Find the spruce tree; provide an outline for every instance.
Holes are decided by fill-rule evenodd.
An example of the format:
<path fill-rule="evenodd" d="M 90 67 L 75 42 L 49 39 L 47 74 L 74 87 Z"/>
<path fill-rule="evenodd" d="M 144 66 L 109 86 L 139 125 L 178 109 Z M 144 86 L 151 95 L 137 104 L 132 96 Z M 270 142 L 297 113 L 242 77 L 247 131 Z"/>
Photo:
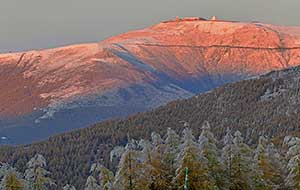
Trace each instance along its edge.
<path fill-rule="evenodd" d="M 18 171 L 17 173 L 16 169 L 7 164 L 3 163 L 0 163 L 0 189 L 3 190 L 20 190 L 24 188 L 25 187 L 25 183 L 23 179 L 22 180 L 22 176 Z"/>
<path fill-rule="evenodd" d="M 225 186 L 225 187 L 229 188 L 229 187 L 233 186 L 233 184 L 231 180 L 231 178 L 233 174 L 233 167 L 232 169 L 233 163 L 233 137 L 229 128 L 227 128 L 226 131 L 226 133 L 222 140 L 224 145 L 222 149 L 221 160 L 222 164 L 224 168 L 225 174 L 224 182 L 226 183 Z"/>
<path fill-rule="evenodd" d="M 300 138 L 295 137 L 297 138 L 292 138 L 288 143 L 289 148 L 287 154 L 288 159 L 289 159 L 287 167 L 288 172 L 288 176 L 285 180 L 286 187 L 287 186 L 295 190 L 300 190 Z"/>
<path fill-rule="evenodd" d="M 275 186 L 274 189 L 279 189 L 279 188 L 284 186 L 284 182 L 285 168 L 286 163 L 285 161 L 279 152 L 279 151 L 272 142 L 269 142 L 267 146 L 267 153 L 269 160 L 271 167 L 272 165 L 273 173 L 275 173 L 271 176 L 273 176 L 271 180 Z"/>
<path fill-rule="evenodd" d="M 114 180 L 114 175 L 111 171 L 101 164 L 97 163 L 96 163 L 92 165 L 90 171 L 91 174 L 97 176 L 96 180 L 97 179 L 99 179 L 99 184 L 101 188 L 101 189 L 106 190 L 110 190 L 113 182 Z"/>
<path fill-rule="evenodd" d="M 113 189 L 124 190 L 140 190 L 149 189 L 149 176 L 146 176 L 145 171 L 143 171 L 143 162 L 140 158 L 141 154 L 140 152 L 136 150 L 136 142 L 134 141 L 130 141 L 126 146 L 125 151 L 123 154 L 119 163 L 118 170 L 116 174 L 114 183 L 113 184 Z"/>
<path fill-rule="evenodd" d="M 64 186 L 63 189 L 64 190 L 75 190 L 77 189 L 73 186 L 68 184 Z"/>
<path fill-rule="evenodd" d="M 180 151 L 181 150 L 177 156 L 177 167 L 175 180 L 176 184 L 176 188 L 181 189 L 188 185 L 188 189 L 206 189 L 208 190 L 215 189 L 215 185 L 209 174 L 208 165 L 208 160 L 202 156 L 201 151 L 199 145 L 196 141 L 190 129 L 186 128 L 183 132 L 184 136 L 183 137 L 183 143 L 180 147 Z M 188 169 L 188 177 L 186 172 Z"/>
<path fill-rule="evenodd" d="M 92 176 L 89 176 L 87 179 L 84 190 L 102 190 L 100 185 L 98 184 L 96 179 Z"/>
<path fill-rule="evenodd" d="M 170 185 L 168 186 L 172 186 L 172 181 L 177 168 L 176 167 L 176 162 L 177 156 L 180 151 L 179 147 L 181 142 L 180 136 L 173 130 L 170 128 L 168 128 L 167 131 L 166 137 L 164 141 L 164 147 L 163 152 L 161 157 L 162 167 L 164 168 L 167 182 Z"/>
<path fill-rule="evenodd" d="M 225 176 L 219 157 L 219 151 L 217 147 L 217 141 L 213 134 L 210 130 L 211 130 L 210 124 L 206 121 L 205 121 L 202 127 L 202 131 L 200 137 L 199 135 L 199 140 L 198 140 L 201 152 L 201 156 L 202 156 L 207 160 L 208 164 L 208 168 L 211 179 L 216 185 L 216 186 L 220 188 L 225 186 Z"/>
<path fill-rule="evenodd" d="M 248 145 L 247 145 L 243 142 L 243 138 L 240 132 L 237 130 L 234 134 L 233 143 L 230 147 L 230 154 L 227 153 L 225 154 L 231 156 L 225 160 L 230 160 L 230 168 L 229 175 L 228 173 L 230 185 L 229 189 L 234 190 L 252 190 L 253 188 L 253 175 L 254 169 L 253 171 L 252 151 Z"/>
<path fill-rule="evenodd" d="M 161 138 L 159 134 L 152 133 L 152 139 L 151 143 L 145 140 L 141 140 L 141 144 L 143 144 L 143 148 L 141 152 L 141 157 L 143 161 L 142 166 L 142 170 L 146 172 L 146 175 L 150 183 L 149 186 L 150 189 L 167 189 L 170 187 L 172 179 L 173 178 L 169 176 L 169 170 L 167 166 L 163 163 L 162 158 L 163 158 L 162 154 L 165 148 L 165 147 Z"/>
<path fill-rule="evenodd" d="M 269 143 L 267 139 L 263 136 L 261 136 L 260 135 L 258 144 L 256 149 L 255 152 L 254 158 L 256 174 L 255 179 L 255 183 L 256 189 L 267 189 L 265 190 L 272 189 L 277 189 L 283 186 L 283 179 L 281 175 L 282 175 L 283 171 L 283 167 L 281 162 L 281 158 L 276 148 L 275 148 L 273 143 Z"/>
<path fill-rule="evenodd" d="M 47 166 L 45 158 L 42 155 L 38 154 L 37 153 L 27 164 L 27 168 L 28 168 L 25 172 L 25 178 L 26 180 L 29 184 L 29 188 L 32 190 L 45 190 L 50 186 L 55 185 L 55 184 L 51 178 L 49 176 L 50 174 L 51 173 L 44 168 Z"/>
<path fill-rule="evenodd" d="M 269 190 L 273 189 L 275 185 L 272 180 L 272 179 L 276 177 L 274 171 L 273 167 L 270 162 L 268 153 L 267 152 L 267 140 L 265 137 L 261 136 L 259 138 L 259 142 L 255 151 L 254 160 L 255 163 L 254 168 L 256 172 L 255 171 L 254 180 L 254 188 L 258 190 L 262 190 L 264 189 Z"/>

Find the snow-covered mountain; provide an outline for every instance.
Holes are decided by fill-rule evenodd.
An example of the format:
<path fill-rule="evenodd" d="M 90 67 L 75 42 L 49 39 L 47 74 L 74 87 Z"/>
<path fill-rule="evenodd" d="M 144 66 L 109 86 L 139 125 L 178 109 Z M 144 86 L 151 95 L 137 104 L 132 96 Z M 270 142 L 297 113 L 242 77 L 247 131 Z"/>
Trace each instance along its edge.
<path fill-rule="evenodd" d="M 204 92 L 222 84 L 239 80 L 259 74 L 300 64 L 300 27 L 288 27 L 257 23 L 246 23 L 216 20 L 207 20 L 199 18 L 187 18 L 163 22 L 141 30 L 133 31 L 107 39 L 98 43 L 74 45 L 60 48 L 5 54 L 0 55 L 0 135 L 8 138 L 14 143 L 27 143 L 46 138 L 51 135 L 86 126 L 97 121 L 124 116 L 153 108 L 173 100 L 191 97 L 197 93 Z"/>

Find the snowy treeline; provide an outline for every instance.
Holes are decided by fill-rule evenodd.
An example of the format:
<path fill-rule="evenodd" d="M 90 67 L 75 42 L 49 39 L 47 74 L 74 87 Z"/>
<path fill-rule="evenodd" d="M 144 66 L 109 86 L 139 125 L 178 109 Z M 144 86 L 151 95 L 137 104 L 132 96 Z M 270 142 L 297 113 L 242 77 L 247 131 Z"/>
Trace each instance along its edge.
<path fill-rule="evenodd" d="M 37 154 L 27 163 L 27 168 L 23 174 L 17 171 L 16 170 L 16 169 L 5 163 L 0 163 L 0 178 L 1 182 L 0 186 L 0 190 L 45 190 L 51 188 L 51 185 L 54 189 L 55 185 L 55 184 L 51 178 L 49 178 L 50 172 L 45 169 L 46 167 L 46 162 L 45 158 L 41 155 Z"/>
<path fill-rule="evenodd" d="M 168 129 L 164 139 L 158 133 L 152 133 L 151 137 L 151 141 L 145 140 L 130 140 L 125 147 L 119 146 L 115 147 L 111 152 L 110 157 L 112 163 L 119 162 L 118 167 L 116 172 L 112 172 L 100 163 L 96 163 L 91 166 L 90 175 L 86 181 L 85 190 L 166 190 L 170 189 L 175 190 L 179 189 L 198 190 L 268 190 L 283 189 L 300 190 L 300 138 L 288 136 L 284 138 L 279 151 L 271 141 L 265 137 L 261 136 L 256 147 L 251 147 L 244 142 L 242 135 L 239 131 L 232 132 L 229 129 L 221 142 L 217 141 L 210 129 L 210 124 L 206 121 L 203 125 L 201 134 L 197 140 L 189 128 L 184 129 L 181 137 L 173 129 Z M 6 164 L 2 164 L 0 170 L 1 190 L 15 190 L 28 189 L 35 190 L 46 189 L 54 184 L 51 179 L 47 177 L 50 174 L 44 169 L 46 165 L 45 159 L 41 155 L 37 155 L 27 164 L 28 168 L 23 175 L 19 173 L 13 168 Z M 76 190 L 72 185 L 66 185 L 62 190 Z"/>

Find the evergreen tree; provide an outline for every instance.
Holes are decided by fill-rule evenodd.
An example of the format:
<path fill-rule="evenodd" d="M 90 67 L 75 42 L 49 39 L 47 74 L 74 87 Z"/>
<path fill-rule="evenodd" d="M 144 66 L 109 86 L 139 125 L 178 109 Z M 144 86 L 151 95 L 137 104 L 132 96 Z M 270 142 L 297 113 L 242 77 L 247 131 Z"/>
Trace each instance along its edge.
<path fill-rule="evenodd" d="M 100 182 L 99 186 L 100 184 L 101 189 L 106 190 L 110 190 L 113 182 L 114 180 L 114 175 L 111 171 L 101 164 L 96 163 L 94 164 L 93 164 L 91 168 L 90 173 L 95 175 L 98 176 Z"/>
<path fill-rule="evenodd" d="M 110 162 L 112 162 L 112 164 L 115 160 L 118 161 L 119 161 L 121 157 L 125 150 L 126 149 L 122 146 L 118 146 L 114 147 L 112 151 L 110 153 Z"/>
<path fill-rule="evenodd" d="M 100 185 L 98 184 L 96 179 L 92 176 L 89 176 L 87 179 L 85 186 L 85 189 L 83 190 L 102 190 Z"/>
<path fill-rule="evenodd" d="M 152 158 L 153 157 L 155 153 L 154 148 L 155 150 L 155 146 L 151 143 L 149 141 L 145 140 L 143 140 L 143 139 L 139 141 L 139 147 L 142 149 L 141 152 L 139 159 L 140 160 L 144 162 L 151 162 Z"/>
<path fill-rule="evenodd" d="M 300 190 L 300 138 L 292 138 L 288 143 L 289 148 L 287 153 L 287 157 L 290 158 L 287 165 L 288 175 L 285 181 L 286 185 L 291 188 L 295 190 Z"/>
<path fill-rule="evenodd" d="M 160 134 L 153 132 L 151 134 L 151 141 L 153 146 L 155 147 L 159 147 L 163 142 L 162 138 L 161 138 Z"/>
<path fill-rule="evenodd" d="M 20 190 L 24 188 L 24 181 L 20 173 L 16 171 L 16 169 L 7 164 L 4 164 L 0 163 L 0 189 L 7 190 Z"/>
<path fill-rule="evenodd" d="M 225 186 L 225 176 L 219 157 L 219 151 L 217 147 L 217 141 L 213 134 L 210 130 L 211 129 L 210 124 L 206 121 L 205 121 L 202 127 L 202 131 L 198 141 L 200 146 L 201 154 L 208 162 L 208 169 L 211 177 L 216 185 L 216 186 L 220 188 Z"/>
<path fill-rule="evenodd" d="M 168 170 L 167 166 L 163 164 L 162 159 L 161 151 L 163 151 L 162 149 L 164 148 L 162 139 L 161 139 L 159 134 L 152 133 L 152 141 L 151 143 L 147 141 L 143 140 L 142 140 L 140 144 L 141 144 L 143 148 L 141 152 L 141 158 L 143 162 L 142 169 L 142 170 L 146 172 L 147 175 L 146 175 L 150 183 L 149 186 L 150 189 L 162 190 L 166 190 L 170 187 L 172 179 L 173 178 L 168 175 Z"/>
<path fill-rule="evenodd" d="M 201 151 L 198 144 L 195 139 L 190 129 L 186 128 L 183 132 L 184 136 L 183 137 L 183 143 L 180 148 L 180 152 L 177 157 L 177 167 L 175 180 L 176 182 L 176 188 L 181 189 L 185 188 L 183 187 L 188 185 L 188 189 L 192 190 L 201 189 L 207 189 L 205 190 L 215 189 L 215 185 L 209 174 L 208 167 L 208 162 L 206 158 L 202 156 Z M 188 171 L 188 178 L 186 174 L 187 169 Z M 185 182 L 188 181 L 188 183 Z"/>
<path fill-rule="evenodd" d="M 233 183 L 231 182 L 231 178 L 233 174 L 233 167 L 232 169 L 233 163 L 233 137 L 229 128 L 227 128 L 226 133 L 222 140 L 224 145 L 222 149 L 221 160 L 222 164 L 224 168 L 225 173 L 225 177 L 224 182 L 226 183 L 225 186 L 225 187 L 229 187 L 233 186 Z"/>
<path fill-rule="evenodd" d="M 175 131 L 170 128 L 168 128 L 167 131 L 167 133 L 165 141 L 165 149 L 163 155 L 163 161 L 165 165 L 169 168 L 170 168 L 170 174 L 173 174 L 175 171 L 175 160 L 178 153 L 179 153 L 180 137 Z"/>
<path fill-rule="evenodd" d="M 51 178 L 49 176 L 50 174 L 51 173 L 44 168 L 47 166 L 45 158 L 42 155 L 38 154 L 34 156 L 27 164 L 28 169 L 25 172 L 25 178 L 26 180 L 29 184 L 29 188 L 32 190 L 45 190 L 50 186 L 55 185 L 55 184 Z"/>
<path fill-rule="evenodd" d="M 168 128 L 167 131 L 166 137 L 164 141 L 164 148 L 162 152 L 161 159 L 162 164 L 161 168 L 164 168 L 164 173 L 167 185 L 168 183 L 170 187 L 171 185 L 172 187 L 172 181 L 177 168 L 176 167 L 176 162 L 177 156 L 180 151 L 179 147 L 180 145 L 181 140 L 179 135 L 173 130 L 170 128 Z"/>
<path fill-rule="evenodd" d="M 64 186 L 63 189 L 64 190 L 75 190 L 77 189 L 73 186 L 68 184 Z"/>
<path fill-rule="evenodd" d="M 267 140 L 265 137 L 261 136 L 260 135 L 258 144 L 256 149 L 255 152 L 254 158 L 255 164 L 254 166 L 256 171 L 254 177 L 254 188 L 259 190 L 260 189 L 264 189 L 268 190 L 268 189 L 272 190 L 275 185 L 273 182 L 273 178 L 275 178 L 276 173 L 273 173 L 274 171 L 273 167 L 270 162 L 269 157 L 267 150 Z"/>
<path fill-rule="evenodd" d="M 149 179 L 147 175 L 147 178 L 143 167 L 143 162 L 140 158 L 141 154 L 139 151 L 135 150 L 136 148 L 136 142 L 134 141 L 130 141 L 126 146 L 125 151 L 123 154 L 119 163 L 118 170 L 116 174 L 115 180 L 113 184 L 113 189 L 122 190 L 140 190 L 149 189 L 149 184 L 150 182 L 146 179 Z"/>
<path fill-rule="evenodd" d="M 253 171 L 252 156 L 252 151 L 249 146 L 244 143 L 243 140 L 241 133 L 237 130 L 234 135 L 233 141 L 232 145 L 228 144 L 226 150 L 231 152 L 229 153 L 223 153 L 223 155 L 230 156 L 229 158 L 225 158 L 225 160 L 229 160 L 230 162 L 230 170 L 226 172 L 229 172 L 226 176 L 229 176 L 229 189 L 234 190 L 252 190 L 253 188 L 253 175 L 254 169 Z"/>
<path fill-rule="evenodd" d="M 284 180 L 282 176 L 282 174 L 284 174 L 282 162 L 282 159 L 280 155 L 275 147 L 273 143 L 269 143 L 267 139 L 265 137 L 261 136 L 260 138 L 259 136 L 259 141 L 256 149 L 255 152 L 254 160 L 256 165 L 255 164 L 255 169 L 257 172 L 256 180 L 256 185 L 257 189 L 278 189 L 283 187 L 284 185 Z"/>

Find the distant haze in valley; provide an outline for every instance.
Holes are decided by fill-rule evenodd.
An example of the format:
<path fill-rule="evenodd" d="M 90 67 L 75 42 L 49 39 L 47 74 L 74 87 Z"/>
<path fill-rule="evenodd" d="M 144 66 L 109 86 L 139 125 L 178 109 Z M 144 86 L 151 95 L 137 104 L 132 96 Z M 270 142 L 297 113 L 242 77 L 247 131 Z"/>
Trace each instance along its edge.
<path fill-rule="evenodd" d="M 128 0 L 124 1 L 116 0 L 63 0 L 50 0 L 52 1 L 30 0 L 23 1 L 17 0 L 1 0 L 0 13 L 0 52 L 13 52 L 34 49 L 39 49 L 55 47 L 69 44 L 100 41 L 108 37 L 131 30 L 142 28 L 166 20 L 172 19 L 176 16 L 183 17 L 196 16 L 208 18 L 215 15 L 222 19 L 244 21 L 257 21 L 281 25 L 299 25 L 300 11 L 299 13 L 300 0 L 213 0 Z"/>

